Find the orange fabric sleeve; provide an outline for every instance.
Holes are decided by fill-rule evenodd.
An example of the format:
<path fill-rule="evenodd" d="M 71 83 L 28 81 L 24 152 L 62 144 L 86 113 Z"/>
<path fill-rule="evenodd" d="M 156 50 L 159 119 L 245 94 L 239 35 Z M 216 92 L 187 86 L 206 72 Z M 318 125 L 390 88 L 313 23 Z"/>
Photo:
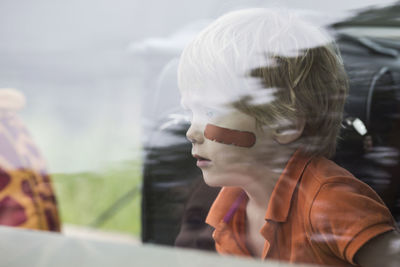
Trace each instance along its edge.
<path fill-rule="evenodd" d="M 324 252 L 335 256 L 355 265 L 354 258 L 355 254 L 363 245 L 374 237 L 385 232 L 395 229 L 394 220 L 390 212 L 383 202 L 374 191 L 364 184 L 336 182 L 330 182 L 322 185 L 314 200 L 310 210 L 309 218 L 312 231 L 310 240 L 320 248 Z"/>

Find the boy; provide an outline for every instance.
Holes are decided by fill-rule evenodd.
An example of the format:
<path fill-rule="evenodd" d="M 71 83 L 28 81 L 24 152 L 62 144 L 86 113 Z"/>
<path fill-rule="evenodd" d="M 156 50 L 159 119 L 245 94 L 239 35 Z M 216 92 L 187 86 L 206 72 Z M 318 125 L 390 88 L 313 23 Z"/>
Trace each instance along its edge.
<path fill-rule="evenodd" d="M 191 126 L 186 135 L 193 145 L 192 153 L 202 171 L 205 182 L 211 186 L 223 186 L 222 190 L 211 208 L 206 221 L 216 229 L 213 234 L 217 252 L 293 262 L 341 266 L 354 265 L 373 266 L 399 262 L 399 238 L 392 215 L 374 191 L 328 159 L 335 151 L 347 89 L 346 76 L 340 59 L 331 40 L 324 32 L 291 14 L 280 10 L 250 9 L 230 13 L 218 19 L 201 32 L 182 54 L 178 74 L 178 81 L 182 96 L 182 104 L 192 111 Z"/>

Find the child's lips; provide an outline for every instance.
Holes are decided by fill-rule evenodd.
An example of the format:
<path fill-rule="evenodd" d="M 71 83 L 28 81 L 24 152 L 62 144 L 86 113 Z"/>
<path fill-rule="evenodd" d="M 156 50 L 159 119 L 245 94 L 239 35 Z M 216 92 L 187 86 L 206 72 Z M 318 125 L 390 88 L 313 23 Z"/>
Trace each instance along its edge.
<path fill-rule="evenodd" d="M 194 154 L 193 157 L 197 159 L 197 163 L 196 164 L 199 168 L 206 167 L 210 166 L 211 162 L 212 161 L 208 159 L 196 154 Z"/>

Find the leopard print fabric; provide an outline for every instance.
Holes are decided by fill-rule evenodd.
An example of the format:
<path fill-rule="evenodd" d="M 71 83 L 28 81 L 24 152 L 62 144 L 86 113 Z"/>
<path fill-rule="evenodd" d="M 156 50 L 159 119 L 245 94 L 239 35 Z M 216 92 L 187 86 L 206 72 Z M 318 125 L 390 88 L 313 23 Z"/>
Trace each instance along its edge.
<path fill-rule="evenodd" d="M 47 173 L 45 163 L 26 128 L 15 112 L 0 112 L 0 225 L 12 226 L 31 229 L 55 231 L 60 232 L 60 223 L 56 201 L 50 177 Z"/>

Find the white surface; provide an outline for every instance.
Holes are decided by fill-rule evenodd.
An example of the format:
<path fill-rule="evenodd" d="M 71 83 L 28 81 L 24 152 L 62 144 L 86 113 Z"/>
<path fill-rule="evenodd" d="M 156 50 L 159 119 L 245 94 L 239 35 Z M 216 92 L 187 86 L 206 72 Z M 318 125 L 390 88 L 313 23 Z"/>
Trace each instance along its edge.
<path fill-rule="evenodd" d="M 15 267 L 52 267 L 75 266 L 94 267 L 111 266 L 115 267 L 122 266 L 168 266 L 179 267 L 202 266 L 235 267 L 244 266 L 248 267 L 265 266 L 305 266 L 303 265 L 291 265 L 273 262 L 263 262 L 231 257 L 223 257 L 213 253 L 209 253 L 166 247 L 125 243 L 97 241 L 74 238 L 47 232 L 30 231 L 0 226 L 0 266 Z"/>
<path fill-rule="evenodd" d="M 123 242 L 133 244 L 141 244 L 139 238 L 132 235 L 126 234 L 120 232 L 104 231 L 92 228 L 80 226 L 79 225 L 63 224 L 62 229 L 62 233 L 67 237 L 100 241 L 113 242 Z"/>

